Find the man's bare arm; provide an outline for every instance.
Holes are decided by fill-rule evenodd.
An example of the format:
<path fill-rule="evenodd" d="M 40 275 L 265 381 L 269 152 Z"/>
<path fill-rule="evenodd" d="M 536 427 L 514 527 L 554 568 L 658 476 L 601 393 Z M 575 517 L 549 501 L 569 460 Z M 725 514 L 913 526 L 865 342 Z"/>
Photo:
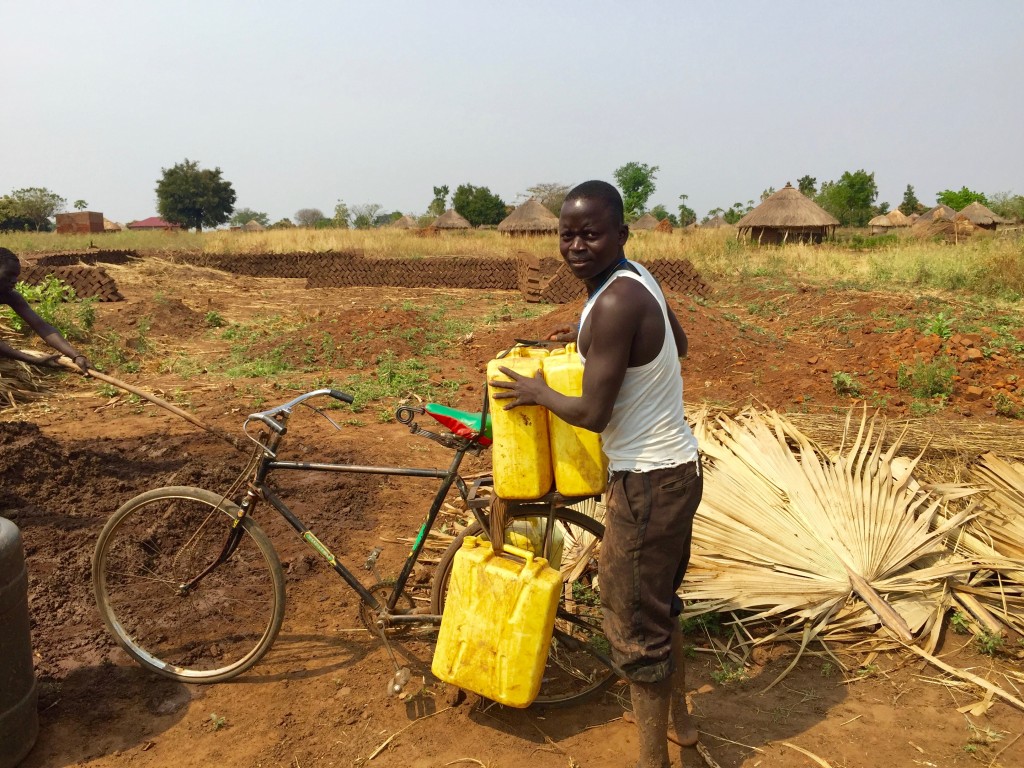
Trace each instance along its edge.
<path fill-rule="evenodd" d="M 514 381 L 506 383 L 492 382 L 496 390 L 495 399 L 510 401 L 506 408 L 521 405 L 540 404 L 568 423 L 596 432 L 602 432 L 611 418 L 612 410 L 628 366 L 631 351 L 640 321 L 636 308 L 637 296 L 632 292 L 637 288 L 647 290 L 632 281 L 619 281 L 605 291 L 589 316 L 589 335 L 591 340 L 584 369 L 582 397 L 574 397 L 563 395 L 548 387 L 541 375 L 531 379 L 503 369 Z"/>

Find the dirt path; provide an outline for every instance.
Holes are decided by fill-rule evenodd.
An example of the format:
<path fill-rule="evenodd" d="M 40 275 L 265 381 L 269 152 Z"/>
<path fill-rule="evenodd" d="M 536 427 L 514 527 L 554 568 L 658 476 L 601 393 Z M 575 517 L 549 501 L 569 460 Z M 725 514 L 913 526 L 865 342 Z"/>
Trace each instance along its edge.
<path fill-rule="evenodd" d="M 415 673 L 404 700 L 384 693 L 392 670 L 381 644 L 362 629 L 351 593 L 267 509 L 259 516 L 286 564 L 288 607 L 282 634 L 266 659 L 238 681 L 212 686 L 179 685 L 134 666 L 105 633 L 90 593 L 90 557 L 99 529 L 117 506 L 143 490 L 173 483 L 223 489 L 238 473 L 242 459 L 230 446 L 149 405 L 107 395 L 88 382 L 66 376 L 45 401 L 0 412 L 0 513 L 21 527 L 29 565 L 33 642 L 40 685 L 41 734 L 25 768 L 64 766 L 461 766 L 620 767 L 635 750 L 635 733 L 619 717 L 624 699 L 621 686 L 593 704 L 562 710 L 512 710 L 460 694 L 429 678 L 430 639 L 403 640 L 399 649 Z M 245 412 L 289 398 L 327 373 L 339 379 L 368 370 L 389 349 L 398 360 L 417 355 L 430 363 L 429 380 L 452 383 L 450 402 L 475 409 L 483 366 L 510 338 L 536 335 L 574 313 L 571 306 L 534 319 L 514 294 L 419 290 L 331 289 L 308 291 L 291 281 L 244 279 L 156 262 L 116 271 L 126 302 L 101 306 L 96 330 L 138 363 L 138 371 L 117 374 L 191 406 L 199 417 L 237 435 Z M 744 679 L 727 679 L 710 637 L 694 631 L 690 679 L 692 705 L 707 734 L 703 742 L 721 766 L 818 766 L 798 746 L 837 767 L 1024 765 L 1021 714 L 998 702 L 981 716 L 957 712 L 980 697 L 915 660 L 891 654 L 871 659 L 834 649 L 847 670 L 825 654 L 807 655 L 781 686 L 761 692 L 790 662 L 794 649 L 785 645 L 758 652 Z M 895 416 L 907 413 L 914 401 L 896 382 L 897 363 L 916 354 L 943 355 L 949 338 L 933 353 L 927 335 L 899 328 L 893 311 L 916 300 L 869 294 L 747 288 L 705 303 L 672 297 L 691 339 L 692 357 L 684 363 L 688 401 L 739 405 L 754 399 L 768 406 L 830 413 L 851 401 L 834 387 L 834 372 L 854 372 L 866 392 L 876 392 Z M 281 492 L 347 563 L 359 565 L 374 546 L 383 546 L 380 573 L 392 576 L 408 550 L 395 539 L 412 535 L 427 508 L 427 481 L 322 477 L 285 482 Z M 367 411 L 342 416 L 340 434 L 313 414 L 296 416 L 296 457 L 442 467 L 447 453 Z M 989 396 L 968 399 L 967 386 L 1002 392 L 1016 403 L 1018 358 L 992 351 L 1001 331 L 990 329 L 967 343 L 987 346 L 987 356 L 967 366 L 941 415 L 949 421 L 1000 421 Z M 1023 688 L 1021 659 L 980 656 L 967 637 L 950 634 L 942 645 L 943 658 L 1012 688 Z M 248 352 L 292 361 L 292 368 L 270 377 L 225 375 L 219 365 L 241 341 L 224 337 L 233 322 L 245 331 Z M 448 347 L 429 355 L 425 330 L 450 320 L 464 321 Z M 695 750 L 685 750 L 685 765 L 701 765 Z M 337 340 L 337 351 L 323 346 L 325 335 Z M 211 312 L 226 324 L 212 328 Z M 487 469 L 482 459 L 466 471 Z"/>

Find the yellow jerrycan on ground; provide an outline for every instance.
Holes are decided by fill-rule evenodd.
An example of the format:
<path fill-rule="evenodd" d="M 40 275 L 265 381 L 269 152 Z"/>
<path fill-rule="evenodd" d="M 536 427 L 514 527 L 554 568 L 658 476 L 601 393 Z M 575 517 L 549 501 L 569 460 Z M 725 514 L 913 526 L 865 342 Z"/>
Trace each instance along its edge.
<path fill-rule="evenodd" d="M 513 500 L 537 499 L 551 491 L 553 476 L 549 440 L 547 410 L 541 406 L 524 406 L 504 411 L 507 402 L 494 397 L 501 389 L 489 386 L 488 395 L 493 434 L 492 457 L 494 492 L 501 498 Z M 487 365 L 487 380 L 510 380 L 498 367 L 505 367 L 527 377 L 533 377 L 542 366 L 548 350 L 532 347 L 513 347 L 505 357 L 492 360 Z"/>
<path fill-rule="evenodd" d="M 454 559 L 432 666 L 432 673 L 440 679 L 505 705 L 523 708 L 532 703 L 539 693 L 554 627 L 555 616 L 563 585 L 560 573 L 532 553 L 506 544 L 504 555 L 495 555 L 489 542 L 480 537 L 467 536 Z"/>
<path fill-rule="evenodd" d="M 601 439 L 599 434 L 567 423 L 548 411 L 550 441 L 555 485 L 559 493 L 565 496 L 586 496 L 602 494 L 607 483 L 607 460 L 601 448 Z M 581 396 L 583 391 L 583 366 L 574 343 L 570 343 L 563 349 L 554 350 L 543 360 L 543 369 L 546 382 L 553 389 L 564 395 L 575 397 Z"/>

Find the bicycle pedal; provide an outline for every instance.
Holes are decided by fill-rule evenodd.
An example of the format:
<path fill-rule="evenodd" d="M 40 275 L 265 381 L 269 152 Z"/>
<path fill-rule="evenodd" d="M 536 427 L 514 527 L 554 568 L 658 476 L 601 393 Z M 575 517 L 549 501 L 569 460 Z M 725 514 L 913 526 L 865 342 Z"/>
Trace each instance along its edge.
<path fill-rule="evenodd" d="M 411 672 L 408 668 L 404 667 L 397 671 L 388 683 L 387 692 L 389 696 L 396 696 L 400 695 L 405 687 L 411 679 Z"/>

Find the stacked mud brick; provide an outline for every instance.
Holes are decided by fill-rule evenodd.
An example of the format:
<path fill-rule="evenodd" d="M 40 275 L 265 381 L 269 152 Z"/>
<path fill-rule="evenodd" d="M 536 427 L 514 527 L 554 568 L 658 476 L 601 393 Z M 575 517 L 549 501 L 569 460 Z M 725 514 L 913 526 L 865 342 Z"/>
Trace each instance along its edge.
<path fill-rule="evenodd" d="M 248 255 L 178 254 L 176 260 L 242 275 L 281 278 L 304 278 L 308 288 L 376 286 L 519 290 L 528 302 L 567 303 L 584 295 L 584 287 L 559 259 L 541 259 L 522 251 L 512 258 L 462 257 L 435 257 L 420 259 L 372 259 L 356 253 L 334 252 Z M 645 264 L 666 290 L 706 297 L 709 289 L 689 260 L 656 260 Z"/>
<path fill-rule="evenodd" d="M 689 260 L 659 259 L 642 263 L 658 281 L 664 290 L 674 292 L 703 297 L 709 295 L 710 289 Z M 568 266 L 563 264 L 545 286 L 540 295 L 542 301 L 549 303 L 560 304 L 568 303 L 582 298 L 585 294 L 585 289 L 582 283 L 574 277 Z"/>
<path fill-rule="evenodd" d="M 113 251 L 97 250 L 84 253 L 65 253 L 45 255 L 31 260 L 24 260 L 20 280 L 31 285 L 37 285 L 43 282 L 48 275 L 52 275 L 72 287 L 79 298 L 95 298 L 100 301 L 121 301 L 123 298 L 114 279 L 101 267 L 95 265 L 104 263 L 123 264 L 136 257 L 133 251 Z"/>

